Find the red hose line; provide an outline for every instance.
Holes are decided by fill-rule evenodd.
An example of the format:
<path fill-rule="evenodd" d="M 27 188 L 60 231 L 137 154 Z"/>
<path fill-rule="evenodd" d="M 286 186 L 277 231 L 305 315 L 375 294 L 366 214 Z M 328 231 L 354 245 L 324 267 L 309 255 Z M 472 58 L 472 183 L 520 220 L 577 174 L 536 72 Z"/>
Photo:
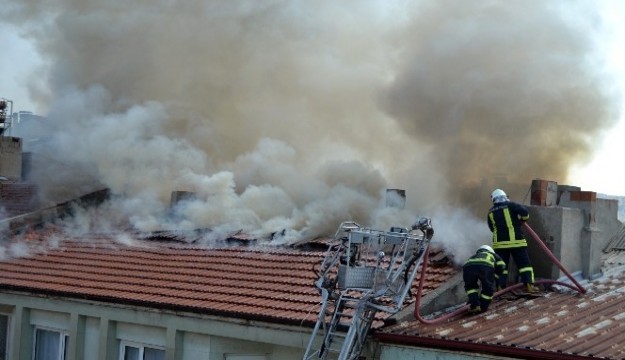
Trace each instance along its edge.
<path fill-rule="evenodd" d="M 421 296 L 429 257 L 429 252 L 430 248 L 428 244 L 422 262 L 421 271 L 415 305 L 414 315 L 416 319 L 422 323 L 429 324 L 436 324 L 454 317 L 467 311 L 470 306 L 467 304 L 451 312 L 436 318 L 430 319 L 426 319 L 421 316 L 419 312 Z M 535 284 L 556 284 L 570 288 L 583 294 L 587 292 L 564 267 L 552 253 L 528 224 L 524 222 L 523 226 L 535 241 L 550 258 L 567 276 L 576 286 L 555 280 L 545 279 L 537 280 Z M 508 292 L 524 286 L 522 282 L 496 292 L 492 297 L 497 297 Z"/>
<path fill-rule="evenodd" d="M 428 244 L 422 262 L 420 277 L 419 282 L 418 291 L 416 297 L 415 307 L 414 314 L 415 318 L 422 323 L 429 324 L 435 324 L 453 317 L 458 315 L 467 310 L 469 306 L 468 304 L 450 313 L 444 315 L 440 317 L 433 319 L 424 319 L 419 313 L 420 303 L 423 286 L 427 265 L 429 258 L 429 252 L 430 248 Z"/>
<path fill-rule="evenodd" d="M 541 248 L 550 258 L 558 267 L 562 271 L 563 271 L 566 275 L 576 286 L 579 292 L 583 294 L 587 292 L 576 280 L 564 267 L 553 254 L 529 225 L 524 221 L 522 224 L 523 227 L 530 235 Z"/>

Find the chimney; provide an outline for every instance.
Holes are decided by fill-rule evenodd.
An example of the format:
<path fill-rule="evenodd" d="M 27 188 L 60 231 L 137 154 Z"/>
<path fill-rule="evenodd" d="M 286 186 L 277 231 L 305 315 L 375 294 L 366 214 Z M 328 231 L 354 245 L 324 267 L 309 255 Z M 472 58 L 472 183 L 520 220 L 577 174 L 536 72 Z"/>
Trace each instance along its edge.
<path fill-rule="evenodd" d="M 558 184 L 554 181 L 541 180 L 535 179 L 537 180 L 532 180 L 531 189 L 531 197 L 530 204 L 540 206 L 556 206 L 558 197 Z"/>
<path fill-rule="evenodd" d="M 561 206 L 565 206 L 580 209 L 583 215 L 582 226 L 580 237 L 581 253 L 581 269 L 585 278 L 592 278 L 601 273 L 601 257 L 602 245 L 600 240 L 601 232 L 597 225 L 597 195 L 595 191 L 570 191 L 562 193 L 560 201 Z"/>
<path fill-rule="evenodd" d="M 558 185 L 554 181 L 534 180 L 532 184 L 532 197 L 529 224 L 560 263 L 571 273 L 580 272 L 585 279 L 592 279 L 601 274 L 601 261 L 602 251 L 613 232 L 617 227 L 617 215 L 614 211 L 612 203 L 604 199 L 597 199 L 597 193 L 592 191 L 582 191 L 580 187 L 565 185 Z M 537 277 L 556 279 L 564 275 L 553 261 L 540 248 L 530 240 L 528 244 L 532 263 Z"/>
<path fill-rule="evenodd" d="M 393 207 L 403 209 L 405 208 L 406 194 L 405 190 L 401 189 L 386 189 L 386 207 Z"/>
<path fill-rule="evenodd" d="M 21 177 L 22 181 L 29 181 L 31 176 L 33 159 L 32 161 L 32 153 L 30 152 L 24 152 L 23 151 L 22 156 Z"/>
<path fill-rule="evenodd" d="M 171 196 L 170 203 L 170 207 L 174 207 L 178 202 L 188 200 L 192 200 L 197 198 L 197 196 L 195 192 L 185 191 L 172 191 Z"/>
<path fill-rule="evenodd" d="M 0 176 L 3 176 L 13 181 L 21 181 L 22 175 L 22 138 L 14 137 L 0 136 Z"/>
<path fill-rule="evenodd" d="M 563 194 L 567 193 L 568 192 L 572 192 L 581 191 L 581 187 L 574 186 L 568 185 L 558 185 L 558 192 L 557 199 L 557 203 L 560 204 L 560 200 Z"/>

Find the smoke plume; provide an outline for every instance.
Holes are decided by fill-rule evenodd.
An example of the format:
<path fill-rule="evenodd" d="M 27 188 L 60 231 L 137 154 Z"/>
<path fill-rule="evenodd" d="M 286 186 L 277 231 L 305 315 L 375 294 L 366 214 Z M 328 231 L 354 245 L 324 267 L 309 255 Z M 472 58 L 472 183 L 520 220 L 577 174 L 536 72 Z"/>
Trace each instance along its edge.
<path fill-rule="evenodd" d="M 390 85 L 383 101 L 385 109 L 400 122 L 403 130 L 429 146 L 429 156 L 438 163 L 444 176 L 455 187 L 447 193 L 449 201 L 482 206 L 489 189 L 504 188 L 518 201 L 528 192 L 531 179 L 541 178 L 565 182 L 570 165 L 589 159 L 598 137 L 619 118 L 616 112 L 618 102 L 606 72 L 600 46 L 601 31 L 596 2 L 485 1 L 477 2 L 433 1 L 420 4 L 418 17 L 409 25 L 410 43 L 399 63 L 397 74 Z"/>
<path fill-rule="evenodd" d="M 47 172 L 44 196 L 50 198 L 65 185 L 87 179 L 112 189 L 116 216 L 124 213 L 139 230 L 209 227 L 221 234 L 236 231 L 279 233 L 288 239 L 332 233 L 341 221 L 354 220 L 370 226 L 409 226 L 417 215 L 450 214 L 433 220 L 436 227 L 466 227 L 457 233 L 476 234 L 465 242 L 479 244 L 489 241 L 482 219 L 491 187 L 526 186 L 537 176 L 563 182 L 573 161 L 590 156 L 592 143 L 614 120 L 609 84 L 601 72 L 596 11 L 591 1 L 339 1 L 138 1 L 8 0 L 1 11 L 3 18 L 15 21 L 22 36 L 34 42 L 46 62 L 46 93 L 39 86 L 33 96 L 48 106 L 49 129 L 45 155 L 63 165 L 58 178 Z M 384 191 L 388 187 L 406 189 L 406 210 L 385 207 Z M 197 196 L 170 207 L 171 191 L 191 191 Z"/>

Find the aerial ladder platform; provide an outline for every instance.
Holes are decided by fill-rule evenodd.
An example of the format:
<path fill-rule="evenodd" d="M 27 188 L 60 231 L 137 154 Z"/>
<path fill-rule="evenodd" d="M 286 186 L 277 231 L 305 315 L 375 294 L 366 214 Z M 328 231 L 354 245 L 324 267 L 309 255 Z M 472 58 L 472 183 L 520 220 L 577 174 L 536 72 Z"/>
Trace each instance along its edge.
<path fill-rule="evenodd" d="M 341 223 L 317 272 L 319 277 L 315 284 L 321 295 L 321 303 L 316 324 L 311 335 L 303 360 L 321 359 L 326 360 L 355 360 L 359 358 L 377 313 L 382 312 L 393 314 L 401 310 L 411 287 L 433 233 L 430 219 L 422 217 L 411 228 L 393 227 L 388 231 L 369 229 L 351 221 Z"/>

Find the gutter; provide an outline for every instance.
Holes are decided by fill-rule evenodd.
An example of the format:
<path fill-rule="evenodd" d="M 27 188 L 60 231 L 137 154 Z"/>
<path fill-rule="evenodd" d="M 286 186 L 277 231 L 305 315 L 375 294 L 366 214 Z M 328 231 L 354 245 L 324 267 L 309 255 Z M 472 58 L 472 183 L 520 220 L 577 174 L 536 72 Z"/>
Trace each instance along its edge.
<path fill-rule="evenodd" d="M 590 356 L 586 356 L 560 352 L 556 352 L 517 347 L 513 345 L 495 344 L 481 343 L 466 341 L 405 335 L 384 333 L 377 333 L 373 335 L 379 342 L 379 345 L 391 344 L 409 346 L 415 346 L 424 348 L 448 350 L 456 350 L 466 352 L 475 352 L 477 353 L 533 360 L 542 360 L 546 359 L 553 360 L 596 360 L 601 358 Z"/>

